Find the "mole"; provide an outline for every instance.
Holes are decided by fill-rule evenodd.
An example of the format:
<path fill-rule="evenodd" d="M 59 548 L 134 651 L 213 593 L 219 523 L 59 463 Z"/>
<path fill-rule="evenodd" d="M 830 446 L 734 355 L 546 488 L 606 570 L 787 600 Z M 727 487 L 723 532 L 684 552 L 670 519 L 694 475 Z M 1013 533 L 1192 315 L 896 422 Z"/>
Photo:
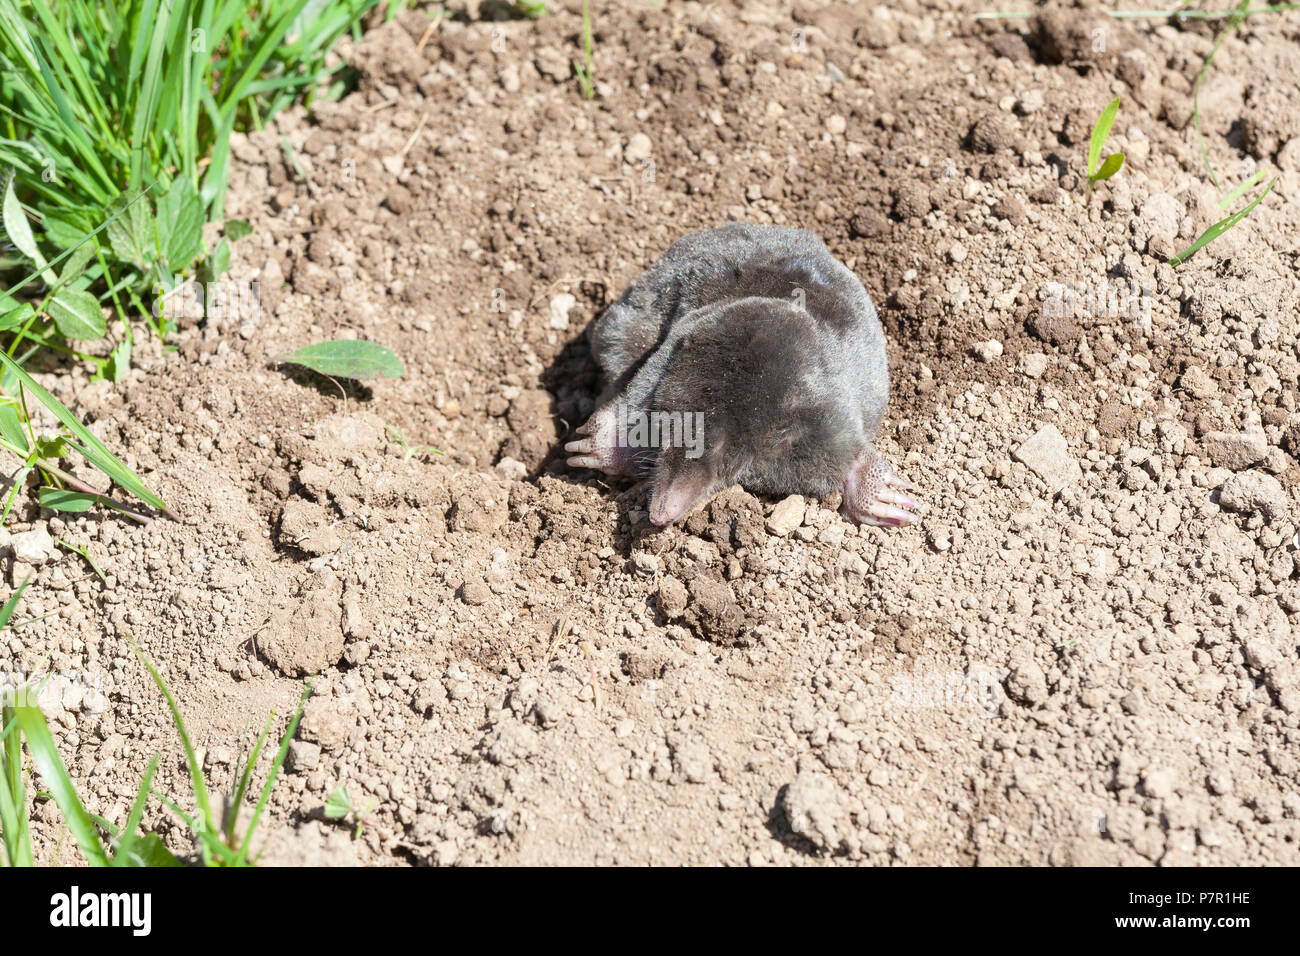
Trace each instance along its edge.
<path fill-rule="evenodd" d="M 904 526 L 916 520 L 917 503 L 906 493 L 914 487 L 900 477 L 872 444 L 890 395 L 884 332 L 870 297 L 854 273 L 833 257 L 821 238 L 804 229 L 735 223 L 678 238 L 587 330 L 591 349 L 607 384 L 592 415 L 565 447 L 570 467 L 651 479 L 649 518 L 656 525 L 671 524 L 731 484 L 759 494 L 823 496 L 842 491 L 842 515 L 859 525 Z"/>

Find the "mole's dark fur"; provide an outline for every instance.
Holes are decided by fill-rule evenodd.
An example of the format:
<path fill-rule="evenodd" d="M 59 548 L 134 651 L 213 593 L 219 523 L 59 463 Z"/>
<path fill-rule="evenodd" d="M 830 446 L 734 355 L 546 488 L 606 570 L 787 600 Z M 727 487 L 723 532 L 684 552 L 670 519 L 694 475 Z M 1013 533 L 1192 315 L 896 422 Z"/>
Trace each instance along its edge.
<path fill-rule="evenodd" d="M 618 474 L 652 474 L 651 519 L 661 525 L 675 520 L 720 489 L 736 482 L 757 493 L 823 495 L 843 489 L 846 515 L 855 521 L 893 525 L 910 523 L 915 504 L 898 490 L 906 486 L 870 445 L 890 395 L 885 342 L 876 312 L 861 282 L 831 255 L 821 239 L 806 230 L 732 223 L 712 231 L 687 235 L 673 244 L 588 330 L 592 349 L 608 384 L 595 413 L 580 432 L 588 437 L 569 443 L 570 464 Z M 647 422 L 663 427 L 636 430 Z"/>

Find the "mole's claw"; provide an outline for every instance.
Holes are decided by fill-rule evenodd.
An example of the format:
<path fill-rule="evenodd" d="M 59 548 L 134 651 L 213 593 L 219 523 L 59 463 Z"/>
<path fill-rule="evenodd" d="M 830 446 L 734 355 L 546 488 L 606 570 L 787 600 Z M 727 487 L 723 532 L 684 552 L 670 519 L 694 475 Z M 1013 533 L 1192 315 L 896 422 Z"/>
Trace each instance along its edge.
<path fill-rule="evenodd" d="M 913 499 L 896 491 L 889 487 L 884 487 L 876 495 L 877 500 L 886 504 L 894 506 L 898 508 L 910 510 L 916 509 L 919 505 Z"/>
<path fill-rule="evenodd" d="M 896 475 L 890 465 L 869 445 L 851 467 L 845 479 L 842 510 L 845 516 L 856 523 L 886 527 L 899 527 L 914 523 L 918 519 L 914 511 L 919 508 L 918 502 L 898 489 L 913 489 L 913 485 Z"/>
<path fill-rule="evenodd" d="M 878 501 L 868 508 L 864 522 L 887 526 L 903 526 L 912 523 L 916 520 L 916 515 L 907 510 Z"/>
<path fill-rule="evenodd" d="M 571 455 L 567 460 L 568 467 L 585 468 L 603 472 L 609 475 L 633 475 L 637 473 L 637 464 L 633 449 L 622 445 L 619 440 L 617 403 L 611 403 L 602 407 L 583 424 L 575 430 L 575 435 L 582 436 L 567 442 L 563 448 Z"/>

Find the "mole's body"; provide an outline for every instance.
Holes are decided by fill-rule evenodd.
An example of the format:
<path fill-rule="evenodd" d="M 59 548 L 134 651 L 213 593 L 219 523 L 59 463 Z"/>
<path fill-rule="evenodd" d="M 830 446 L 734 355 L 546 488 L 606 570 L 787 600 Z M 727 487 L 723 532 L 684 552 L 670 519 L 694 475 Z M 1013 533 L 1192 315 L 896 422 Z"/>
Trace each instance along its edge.
<path fill-rule="evenodd" d="M 831 255 L 821 239 L 804 230 L 732 223 L 712 231 L 687 235 L 673 244 L 588 330 L 592 349 L 608 383 L 594 416 L 578 431 L 587 437 L 568 443 L 569 465 L 628 475 L 653 474 L 650 519 L 659 525 L 673 522 L 719 490 L 736 482 L 755 493 L 821 495 L 843 490 L 845 515 L 856 522 L 896 526 L 913 522 L 915 504 L 900 491 L 906 486 L 870 444 L 888 402 L 889 386 L 884 337 L 875 309 L 859 280 Z"/>

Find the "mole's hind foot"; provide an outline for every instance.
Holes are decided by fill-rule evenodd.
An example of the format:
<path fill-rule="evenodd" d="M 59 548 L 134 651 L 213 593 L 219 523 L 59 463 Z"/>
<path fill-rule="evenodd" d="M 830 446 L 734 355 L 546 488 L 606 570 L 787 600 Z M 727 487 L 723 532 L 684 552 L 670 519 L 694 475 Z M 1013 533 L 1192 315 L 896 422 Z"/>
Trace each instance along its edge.
<path fill-rule="evenodd" d="M 637 476 L 647 474 L 654 457 L 641 453 L 658 449 L 643 450 L 629 447 L 619 441 L 617 401 L 598 409 L 585 424 L 577 429 L 576 433 L 582 437 L 566 443 L 565 449 L 570 455 L 567 460 L 568 467 L 593 469 L 611 475 Z"/>
<path fill-rule="evenodd" d="M 911 484 L 896 475 L 892 467 L 874 448 L 868 447 L 855 461 L 844 481 L 842 513 L 855 523 L 889 527 L 905 526 L 917 520 L 918 503 L 904 492 L 914 489 Z"/>

